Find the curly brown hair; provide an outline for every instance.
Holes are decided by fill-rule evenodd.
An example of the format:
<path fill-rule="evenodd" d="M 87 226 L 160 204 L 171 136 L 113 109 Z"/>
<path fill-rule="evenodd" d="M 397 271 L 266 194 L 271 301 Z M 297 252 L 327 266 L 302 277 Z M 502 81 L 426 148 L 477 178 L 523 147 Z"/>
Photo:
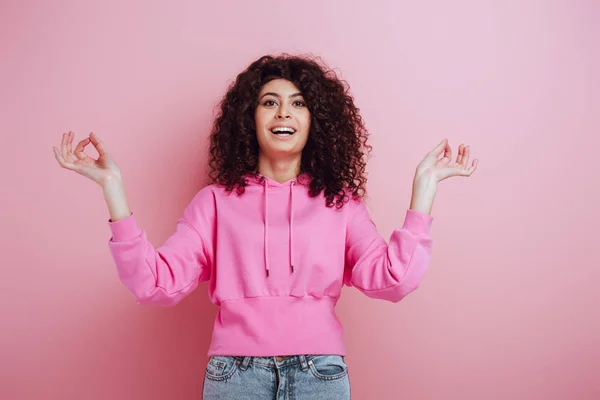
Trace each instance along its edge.
<path fill-rule="evenodd" d="M 263 85 L 272 80 L 281 78 L 292 82 L 302 93 L 311 115 L 311 123 L 307 142 L 302 151 L 300 170 L 310 176 L 309 195 L 314 198 L 324 191 L 327 206 L 341 208 L 349 199 L 348 192 L 354 197 L 364 197 L 366 193 L 366 161 L 372 148 L 367 142 L 368 132 L 351 95 L 347 83 L 337 77 L 336 73 L 325 65 L 320 58 L 311 56 L 295 56 L 285 54 L 278 56 L 266 55 L 251 63 L 229 87 L 219 106 L 219 112 L 214 122 L 210 137 L 209 177 L 212 182 L 226 187 L 229 192 L 235 190 L 241 195 L 248 183 L 245 177 L 249 173 L 257 174 L 259 149 L 254 118 L 254 113 L 258 103 L 258 95 Z"/>

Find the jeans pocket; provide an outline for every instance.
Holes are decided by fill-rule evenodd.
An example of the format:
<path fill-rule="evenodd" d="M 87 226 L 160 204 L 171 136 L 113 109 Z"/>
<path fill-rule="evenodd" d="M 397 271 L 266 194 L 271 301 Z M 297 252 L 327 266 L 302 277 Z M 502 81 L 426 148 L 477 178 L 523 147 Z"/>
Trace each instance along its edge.
<path fill-rule="evenodd" d="M 226 380 L 232 376 L 237 370 L 237 359 L 232 356 L 211 356 L 207 364 L 205 374 L 207 379 L 218 381 Z"/>
<path fill-rule="evenodd" d="M 348 373 L 348 368 L 343 356 L 337 355 L 316 355 L 309 358 L 309 369 L 316 378 L 324 380 L 336 380 L 345 377 Z"/>

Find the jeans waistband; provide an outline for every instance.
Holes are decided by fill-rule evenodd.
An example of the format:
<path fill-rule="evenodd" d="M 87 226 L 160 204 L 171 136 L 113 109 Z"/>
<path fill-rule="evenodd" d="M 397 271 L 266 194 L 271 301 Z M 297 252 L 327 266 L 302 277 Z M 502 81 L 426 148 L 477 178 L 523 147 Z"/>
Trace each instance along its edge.
<path fill-rule="evenodd" d="M 276 357 L 272 357 L 240 356 L 236 356 L 236 362 L 241 370 L 245 370 L 251 364 L 259 365 L 269 367 L 282 367 L 300 364 L 303 371 L 308 370 L 309 366 L 311 363 L 311 359 L 315 357 L 314 355 L 293 355 L 279 362 Z"/>

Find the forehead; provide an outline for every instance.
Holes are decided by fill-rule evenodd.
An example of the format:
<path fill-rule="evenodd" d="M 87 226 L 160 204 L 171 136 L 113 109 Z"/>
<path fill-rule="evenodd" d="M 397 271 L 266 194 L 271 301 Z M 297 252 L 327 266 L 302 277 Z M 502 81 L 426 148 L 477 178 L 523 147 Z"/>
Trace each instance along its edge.
<path fill-rule="evenodd" d="M 301 91 L 291 82 L 285 79 L 275 79 L 265 84 L 261 89 L 260 94 L 268 92 L 272 92 L 282 94 L 288 94 L 297 93 Z"/>

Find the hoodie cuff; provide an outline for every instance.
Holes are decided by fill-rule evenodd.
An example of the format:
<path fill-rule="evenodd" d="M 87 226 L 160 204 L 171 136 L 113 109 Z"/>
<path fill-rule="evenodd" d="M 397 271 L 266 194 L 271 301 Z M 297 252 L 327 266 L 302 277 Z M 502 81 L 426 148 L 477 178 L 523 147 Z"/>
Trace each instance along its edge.
<path fill-rule="evenodd" d="M 131 215 L 117 221 L 108 221 L 112 236 L 111 240 L 114 242 L 121 242 L 136 238 L 142 234 L 142 230 L 138 226 L 135 218 L 132 212 Z"/>
<path fill-rule="evenodd" d="M 406 215 L 404 223 L 403 228 L 411 232 L 418 234 L 429 234 L 433 218 L 430 214 L 426 214 L 416 210 L 408 209 Z"/>

